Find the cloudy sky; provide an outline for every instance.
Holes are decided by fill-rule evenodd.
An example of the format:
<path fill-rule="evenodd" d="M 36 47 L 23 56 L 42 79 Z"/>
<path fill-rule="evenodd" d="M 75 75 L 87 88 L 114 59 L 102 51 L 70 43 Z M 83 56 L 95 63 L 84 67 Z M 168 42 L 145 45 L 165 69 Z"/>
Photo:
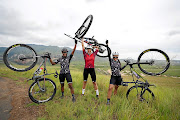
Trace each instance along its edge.
<path fill-rule="evenodd" d="M 50 45 L 74 47 L 74 43 L 71 39 L 64 36 L 64 32 L 73 36 L 76 31 L 80 26 L 86 17 L 90 14 L 94 16 L 93 22 L 86 36 L 87 37 L 95 36 L 96 39 L 101 43 L 105 43 L 106 38 L 109 40 L 112 51 L 118 51 L 120 54 L 120 58 L 129 58 L 127 57 L 137 58 L 138 54 L 144 50 L 150 48 L 156 48 L 161 49 L 167 53 L 171 58 L 176 59 L 180 59 L 180 0 L 0 0 L 0 46 L 9 46 L 16 43 Z M 81 45 L 79 44 L 77 49 L 81 49 Z"/>

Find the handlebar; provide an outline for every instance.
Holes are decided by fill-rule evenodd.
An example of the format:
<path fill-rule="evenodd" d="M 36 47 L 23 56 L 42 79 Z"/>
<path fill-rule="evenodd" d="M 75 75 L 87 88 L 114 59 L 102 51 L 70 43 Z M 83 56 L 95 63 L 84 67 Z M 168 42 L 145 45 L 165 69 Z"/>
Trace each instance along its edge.
<path fill-rule="evenodd" d="M 127 65 L 142 64 L 149 64 L 149 65 L 153 64 L 153 61 L 147 62 L 136 62 L 132 63 L 128 60 L 124 60 L 125 63 L 126 61 Z"/>

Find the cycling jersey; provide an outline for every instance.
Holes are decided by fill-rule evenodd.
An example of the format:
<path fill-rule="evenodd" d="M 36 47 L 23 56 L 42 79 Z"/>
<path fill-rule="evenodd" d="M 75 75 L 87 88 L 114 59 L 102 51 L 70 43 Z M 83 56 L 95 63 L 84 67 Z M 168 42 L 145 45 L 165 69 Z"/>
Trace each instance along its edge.
<path fill-rule="evenodd" d="M 111 68 L 112 74 L 112 76 L 120 76 L 120 71 L 121 65 L 119 60 L 114 61 L 116 60 L 113 59 L 110 59 Z"/>
<path fill-rule="evenodd" d="M 73 56 L 72 54 L 69 56 L 65 57 L 63 56 L 60 58 L 55 62 L 56 64 L 60 62 L 61 67 L 60 74 L 65 74 L 70 73 L 69 66 L 71 60 Z"/>
<path fill-rule="evenodd" d="M 96 48 L 96 51 L 89 55 L 89 54 L 84 51 L 86 50 L 83 50 L 84 57 L 85 63 L 85 68 L 94 68 L 94 63 L 95 57 L 97 54 L 98 50 Z"/>

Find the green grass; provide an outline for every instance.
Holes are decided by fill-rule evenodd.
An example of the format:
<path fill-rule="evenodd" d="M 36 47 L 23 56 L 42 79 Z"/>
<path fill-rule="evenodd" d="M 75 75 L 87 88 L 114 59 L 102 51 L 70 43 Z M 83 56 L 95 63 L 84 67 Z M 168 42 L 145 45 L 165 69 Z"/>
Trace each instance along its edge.
<path fill-rule="evenodd" d="M 75 92 L 75 96 L 77 101 L 74 104 L 71 100 L 71 96 L 70 91 L 66 82 L 65 83 L 65 96 L 63 100 L 59 98 L 61 94 L 60 87 L 59 79 L 52 76 L 46 76 L 51 79 L 56 83 L 57 87 L 57 91 L 55 97 L 50 101 L 46 103 L 40 104 L 38 105 L 45 105 L 45 115 L 39 116 L 38 120 L 47 120 L 51 119 L 52 120 L 63 119 L 70 120 L 74 119 L 83 120 L 95 120 L 118 119 L 139 119 L 146 120 L 150 119 L 165 120 L 176 120 L 180 119 L 180 78 L 176 78 L 168 77 L 170 76 L 175 76 L 172 73 L 177 75 L 179 73 L 179 67 L 175 71 L 176 73 L 172 72 L 171 70 L 176 68 L 170 68 L 170 69 L 169 76 L 167 77 L 161 76 L 145 76 L 146 79 L 151 83 L 156 85 L 156 87 L 149 87 L 154 92 L 156 99 L 152 104 L 143 103 L 143 102 L 127 100 L 125 96 L 127 91 L 133 84 L 126 87 L 120 86 L 118 90 L 118 94 L 116 96 L 112 95 L 111 100 L 111 105 L 109 106 L 106 105 L 107 92 L 109 84 L 110 75 L 104 75 L 101 73 L 97 73 L 97 82 L 99 89 L 100 94 L 100 98 L 96 99 L 94 90 L 92 82 L 89 75 L 89 77 L 85 93 L 85 96 L 81 96 L 82 85 L 83 81 L 83 68 L 84 64 L 78 64 L 72 63 L 71 69 L 71 73 L 73 81 L 73 85 Z M 35 69 L 31 70 L 27 72 L 15 72 L 9 69 L 2 64 L 0 67 L 0 77 L 8 77 L 15 80 L 17 83 L 19 79 L 25 80 L 31 77 Z M 59 65 L 54 66 L 47 66 L 48 72 L 54 72 L 56 68 L 59 72 Z M 130 81 L 132 80 L 131 76 L 124 76 L 123 79 L 125 81 Z M 37 105 L 38 104 L 31 103 L 26 105 L 26 107 Z M 29 85 L 34 81 L 29 81 L 28 83 Z M 21 84 L 27 84 L 25 81 Z M 104 67 L 105 70 L 110 69 Z"/>

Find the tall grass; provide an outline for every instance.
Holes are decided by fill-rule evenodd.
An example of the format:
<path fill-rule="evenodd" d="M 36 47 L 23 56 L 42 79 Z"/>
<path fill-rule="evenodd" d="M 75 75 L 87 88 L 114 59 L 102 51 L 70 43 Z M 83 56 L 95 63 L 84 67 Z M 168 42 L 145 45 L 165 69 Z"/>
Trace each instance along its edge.
<path fill-rule="evenodd" d="M 156 87 L 149 87 L 154 92 L 155 96 L 155 101 L 149 104 L 144 102 L 127 100 L 126 95 L 127 89 L 133 85 L 129 85 L 128 87 L 120 86 L 118 89 L 118 93 L 116 96 L 112 95 L 111 99 L 111 103 L 108 107 L 106 104 L 107 92 L 109 84 L 110 76 L 108 75 L 97 74 L 97 82 L 100 94 L 99 99 L 96 98 L 95 93 L 93 86 L 92 81 L 89 76 L 85 92 L 85 96 L 81 96 L 82 87 L 83 79 L 83 70 L 79 69 L 80 67 L 77 70 L 75 67 L 71 67 L 71 73 L 73 81 L 73 85 L 75 92 L 76 101 L 74 104 L 71 99 L 71 94 L 66 81 L 65 83 L 65 91 L 64 95 L 65 95 L 64 99 L 59 98 L 61 94 L 60 87 L 59 79 L 52 76 L 46 76 L 51 79 L 56 83 L 57 87 L 57 91 L 55 97 L 51 101 L 38 105 L 45 105 L 45 109 L 46 113 L 42 116 L 39 116 L 38 120 L 47 120 L 51 119 L 52 120 L 63 119 L 70 120 L 74 119 L 83 120 L 95 120 L 118 119 L 140 119 L 145 120 L 149 119 L 166 120 L 176 120 L 180 119 L 180 91 L 179 93 L 180 87 L 180 79 L 176 78 L 157 76 L 146 76 L 147 80 L 151 83 L 156 85 Z M 22 79 L 26 80 L 26 79 L 30 78 L 35 69 L 31 70 L 27 72 L 15 72 L 9 69 L 4 66 L 0 66 L 0 77 L 8 77 L 17 81 L 18 83 L 18 79 Z M 48 72 L 54 72 L 56 68 L 58 70 L 60 66 L 48 66 Z M 131 76 L 124 76 L 124 81 L 130 81 L 132 80 Z M 27 83 L 32 84 L 32 80 Z"/>

